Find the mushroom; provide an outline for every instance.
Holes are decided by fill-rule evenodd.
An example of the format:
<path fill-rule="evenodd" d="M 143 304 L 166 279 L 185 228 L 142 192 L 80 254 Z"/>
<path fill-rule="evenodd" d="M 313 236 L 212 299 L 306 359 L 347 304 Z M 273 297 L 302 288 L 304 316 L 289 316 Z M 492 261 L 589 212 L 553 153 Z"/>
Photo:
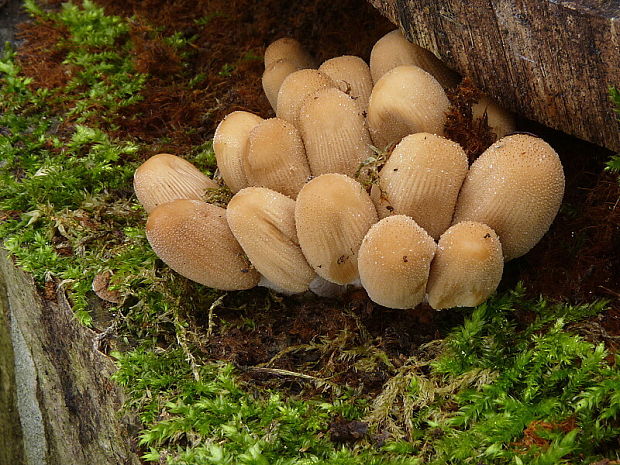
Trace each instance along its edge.
<path fill-rule="evenodd" d="M 384 148 L 393 143 L 399 142 L 404 136 L 419 132 L 425 132 L 442 135 L 447 113 L 449 106 L 449 101 L 441 85 L 430 74 L 418 67 L 410 65 L 396 67 L 387 73 L 375 84 L 369 102 L 367 121 L 372 139 L 377 147 Z"/>
<path fill-rule="evenodd" d="M 226 116 L 220 123 L 216 129 L 213 141 L 213 146 L 218 167 L 222 177 L 225 183 L 234 194 L 249 185 L 245 174 L 243 171 L 243 155 L 247 150 L 249 134 L 251 130 L 264 120 L 260 117 L 254 114 L 244 111 L 235 111 Z"/>
<path fill-rule="evenodd" d="M 301 44 L 295 39 L 288 37 L 284 37 L 273 42 L 265 49 L 264 60 L 266 70 L 275 62 L 282 59 L 285 59 L 302 68 L 311 68 L 315 67 L 314 61 L 310 55 L 305 50 Z"/>
<path fill-rule="evenodd" d="M 280 118 L 273 118 L 262 121 L 251 131 L 248 140 L 248 149 L 243 155 L 243 170 L 250 186 L 261 186 L 277 191 L 294 199 L 299 191 L 310 176 L 310 169 L 305 154 L 304 146 L 299 132 L 294 125 Z"/>
<path fill-rule="evenodd" d="M 179 199 L 188 199 L 201 200 L 208 189 L 215 188 L 219 186 L 189 162 L 172 154 L 163 153 L 152 156 L 137 169 L 134 174 L 134 190 L 138 199 L 148 213 L 152 211 L 159 205 Z"/>
<path fill-rule="evenodd" d="M 256 286 L 260 276 L 247 259 L 241 247 L 228 227 L 225 209 L 196 200 L 176 200 L 156 207 L 149 216 L 146 226 L 147 238 L 156 254 L 171 268 L 182 276 L 209 287 L 224 290 L 243 290 Z"/>
<path fill-rule="evenodd" d="M 477 103 L 472 106 L 473 118 L 482 118 L 486 111 L 488 125 L 496 135 L 498 139 L 506 136 L 516 130 L 516 125 L 514 115 L 507 110 L 501 107 L 487 96 L 483 96 Z"/>
<path fill-rule="evenodd" d="M 375 208 L 369 196 L 358 182 L 344 175 L 331 173 L 315 177 L 303 187 L 298 196 L 295 208 L 295 219 L 298 238 L 304 256 L 317 274 L 328 281 L 338 284 L 350 284 L 358 279 L 357 255 L 362 239 L 372 224 L 378 221 Z"/>
<path fill-rule="evenodd" d="M 303 69 L 298 64 L 286 59 L 279 59 L 270 64 L 265 70 L 262 77 L 262 85 L 266 96 L 273 110 L 276 111 L 277 107 L 277 99 L 280 88 L 287 76 L 296 71 Z"/>
<path fill-rule="evenodd" d="M 305 98 L 309 95 L 323 88 L 330 87 L 336 87 L 336 85 L 329 76 L 315 69 L 302 69 L 288 75 L 283 82 L 278 93 L 276 114 L 278 118 L 284 119 L 296 125 L 300 107 Z"/>
<path fill-rule="evenodd" d="M 497 233 L 502 244 L 505 261 L 524 255 L 538 242 L 549 228 L 559 209 L 564 191 L 564 175 L 562 165 L 558 155 L 549 144 L 537 137 L 524 134 L 517 134 L 502 138 L 486 150 L 471 166 L 458 198 L 453 224 L 465 221 L 477 221 L 488 225 Z"/>
<path fill-rule="evenodd" d="M 228 225 L 253 265 L 273 286 L 288 294 L 300 293 L 308 290 L 309 285 L 316 275 L 303 256 L 297 237 L 294 218 L 295 201 L 273 190 L 259 187 L 248 187 L 238 192 L 230 201 L 226 210 Z"/>
<path fill-rule="evenodd" d="M 433 239 L 411 218 L 405 215 L 397 215 L 383 219 L 372 226 L 364 238 L 359 251 L 358 265 L 362 285 L 374 302 L 387 307 L 401 309 L 413 308 L 423 301 L 431 263 L 435 253 L 436 245 Z"/>
<path fill-rule="evenodd" d="M 427 287 L 428 303 L 436 310 L 455 307 L 472 307 L 481 304 L 495 291 L 501 279 L 503 271 L 503 259 L 501 243 L 496 233 L 488 226 L 482 223 L 466 221 L 451 226 L 440 238 L 435 256 L 431 264 L 430 275 Z"/>
<path fill-rule="evenodd" d="M 334 81 L 342 91 L 350 95 L 359 105 L 362 111 L 366 111 L 373 85 L 369 67 L 364 60 L 356 56 L 349 56 L 335 57 L 326 61 L 319 67 L 319 71 L 324 73 Z"/>
<path fill-rule="evenodd" d="M 458 74 L 451 70 L 430 51 L 408 41 L 402 34 L 400 30 L 396 29 L 388 33 L 376 42 L 371 52 L 370 59 L 370 71 L 374 82 L 377 83 L 381 77 L 389 71 L 396 67 L 404 65 L 414 65 L 423 69 L 435 77 L 444 88 L 449 88 L 454 87 L 458 84 L 459 78 Z"/>
<path fill-rule="evenodd" d="M 357 103 L 349 96 L 336 88 L 324 88 L 307 97 L 301 107 L 298 120 L 311 173 L 315 176 L 328 173 L 340 173 L 353 177 L 362 162 L 373 155 L 370 136 L 361 110 Z"/>
<path fill-rule="evenodd" d="M 459 191 L 468 170 L 467 156 L 459 144 L 439 136 L 426 133 L 417 133 L 405 137 L 395 148 L 379 174 L 379 182 L 372 187 L 371 195 L 381 219 L 392 214 L 401 214 L 410 216 L 436 240 L 451 224 Z"/>

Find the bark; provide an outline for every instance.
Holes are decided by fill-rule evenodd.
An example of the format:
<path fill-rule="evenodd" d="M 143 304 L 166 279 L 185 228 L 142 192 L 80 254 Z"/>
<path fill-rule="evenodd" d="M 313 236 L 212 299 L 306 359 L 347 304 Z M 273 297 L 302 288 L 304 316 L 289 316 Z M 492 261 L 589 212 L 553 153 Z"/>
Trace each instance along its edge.
<path fill-rule="evenodd" d="M 54 465 L 77 464 L 118 465 L 139 463 L 130 439 L 129 422 L 118 413 L 122 403 L 122 391 L 109 378 L 115 369 L 113 362 L 103 354 L 94 349 L 95 333 L 77 322 L 62 292 L 57 292 L 52 299 L 42 298 L 28 275 L 16 269 L 4 251 L 0 251 L 0 381 L 0 464 Z"/>
<path fill-rule="evenodd" d="M 400 28 L 408 39 L 432 51 L 451 67 L 468 76 L 483 90 L 506 107 L 526 117 L 613 150 L 620 150 L 620 130 L 608 94 L 608 85 L 620 86 L 620 3 L 616 0 L 473 0 L 465 2 L 458 0 L 368 0 Z"/>

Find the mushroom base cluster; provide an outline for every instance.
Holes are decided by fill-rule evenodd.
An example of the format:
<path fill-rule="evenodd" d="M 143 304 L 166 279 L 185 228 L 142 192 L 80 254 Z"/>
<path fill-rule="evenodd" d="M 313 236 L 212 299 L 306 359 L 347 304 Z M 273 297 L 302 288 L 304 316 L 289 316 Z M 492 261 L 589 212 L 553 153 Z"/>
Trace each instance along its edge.
<path fill-rule="evenodd" d="M 159 154 L 146 161 L 135 173 L 133 188 L 148 213 L 147 237 L 156 254 L 176 272 L 207 286 L 224 290 L 240 290 L 262 285 L 288 295 L 313 290 L 320 295 L 334 295 L 350 284 L 360 284 L 375 303 L 392 308 L 413 308 L 425 300 L 435 309 L 480 305 L 494 292 L 501 279 L 504 262 L 525 254 L 540 240 L 557 214 L 565 188 L 563 170 L 557 153 L 541 139 L 524 133 L 501 137 L 470 166 L 462 147 L 442 136 L 448 103 L 444 88 L 454 85 L 457 77 L 430 53 L 407 42 L 397 30 L 379 40 L 371 53 L 370 68 L 360 57 L 335 57 L 314 70 L 314 61 L 295 39 L 280 39 L 266 49 L 263 88 L 278 117 L 266 119 L 244 111 L 231 112 L 218 126 L 213 144 L 222 181 L 235 194 L 225 208 L 204 202 L 205 194 L 219 186 L 188 162 L 171 154 Z M 512 130 L 510 115 L 490 103 L 483 109 L 493 130 L 501 136 Z M 378 159 L 376 147 L 394 147 L 378 172 L 365 168 Z"/>

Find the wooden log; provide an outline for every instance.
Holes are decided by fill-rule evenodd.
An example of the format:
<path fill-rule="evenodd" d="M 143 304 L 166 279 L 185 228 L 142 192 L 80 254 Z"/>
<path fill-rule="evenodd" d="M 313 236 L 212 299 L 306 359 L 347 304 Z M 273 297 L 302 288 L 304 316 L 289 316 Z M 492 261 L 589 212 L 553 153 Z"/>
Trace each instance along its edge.
<path fill-rule="evenodd" d="M 30 276 L 15 268 L 5 252 L 0 251 L 0 464 L 46 465 L 85 464 L 110 465 L 136 465 L 140 463 L 128 433 L 129 422 L 119 415 L 123 392 L 109 379 L 115 368 L 113 361 L 94 348 L 95 333 L 77 322 L 62 292 L 45 299 L 41 298 Z"/>
<path fill-rule="evenodd" d="M 474 83 L 504 106 L 528 118 L 616 151 L 620 149 L 620 130 L 608 93 L 608 85 L 620 86 L 620 2 L 616 0 L 603 1 L 597 0 L 473 0 L 466 2 L 458 0 L 368 0 L 401 29 L 408 39 L 432 51 L 450 67 L 471 78 Z"/>

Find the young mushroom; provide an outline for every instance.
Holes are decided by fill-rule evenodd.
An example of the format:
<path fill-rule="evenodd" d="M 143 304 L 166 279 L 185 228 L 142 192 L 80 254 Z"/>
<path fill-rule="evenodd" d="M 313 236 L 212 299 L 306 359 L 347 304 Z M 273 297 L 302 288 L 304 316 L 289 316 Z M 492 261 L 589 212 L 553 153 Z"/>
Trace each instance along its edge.
<path fill-rule="evenodd" d="M 363 238 L 371 225 L 378 221 L 375 208 L 369 196 L 358 182 L 344 175 L 331 173 L 319 176 L 313 179 L 304 186 L 298 196 L 295 208 L 295 219 L 298 238 L 303 254 L 316 273 L 328 281 L 338 284 L 351 284 L 359 278 L 357 262 L 357 254 Z"/>
<path fill-rule="evenodd" d="M 149 216 L 146 227 L 147 238 L 157 256 L 176 272 L 191 280 L 212 288 L 223 290 L 244 290 L 256 286 L 260 276 L 247 259 L 241 247 L 229 229 L 226 219 L 226 211 L 222 208 L 195 200 L 176 200 L 156 207 Z"/>
<path fill-rule="evenodd" d="M 431 262 L 435 253 L 436 245 L 433 239 L 410 217 L 403 215 L 396 215 L 384 219 L 373 225 L 365 236 L 359 251 L 358 265 L 362 285 L 374 302 L 389 308 L 403 309 L 414 308 L 423 300 Z"/>
<path fill-rule="evenodd" d="M 498 139 L 502 138 L 516 130 L 516 125 L 514 115 L 507 110 L 501 107 L 487 96 L 483 96 L 477 103 L 472 106 L 473 118 L 482 118 L 486 112 L 488 126 L 492 129 Z"/>
<path fill-rule="evenodd" d="M 238 192 L 228 204 L 226 212 L 227 220 L 231 230 L 255 268 L 277 289 L 286 294 L 300 293 L 308 290 L 309 284 L 316 276 L 303 255 L 297 237 L 294 218 L 295 208 L 295 201 L 288 197 L 272 190 L 259 187 L 248 187 Z"/>
<path fill-rule="evenodd" d="M 427 133 L 417 133 L 405 137 L 395 148 L 379 174 L 379 182 L 373 186 L 371 194 L 380 218 L 395 214 L 409 215 L 436 240 L 451 224 L 459 191 L 468 170 L 467 156 L 459 144 L 439 136 Z"/>
<path fill-rule="evenodd" d="M 489 225 L 498 235 L 502 244 L 505 261 L 522 256 L 535 246 L 549 228 L 559 209 L 564 191 L 564 177 L 563 168 L 559 157 L 552 147 L 540 138 L 524 134 L 516 134 L 501 139 L 486 150 L 471 166 L 458 198 L 453 224 L 463 221 L 475 221 Z"/>
<path fill-rule="evenodd" d="M 282 59 L 286 59 L 300 68 L 311 68 L 315 67 L 314 60 L 297 40 L 289 37 L 284 37 L 272 42 L 265 50 L 264 58 L 265 68 L 269 68 L 275 62 Z"/>
<path fill-rule="evenodd" d="M 163 153 L 152 156 L 137 169 L 134 174 L 134 190 L 138 199 L 148 213 L 154 210 L 157 206 L 179 199 L 191 199 L 198 200 L 202 199 L 208 189 L 215 188 L 219 186 L 189 162 L 174 155 Z"/>
<path fill-rule="evenodd" d="M 457 307 L 472 307 L 483 303 L 496 289 L 502 277 L 504 263 L 501 243 L 496 233 L 487 225 L 480 223 L 467 221 L 456 224 L 443 233 L 438 243 L 437 251 L 431 264 L 430 275 L 427 287 L 427 295 L 429 304 L 436 310 Z"/>
<path fill-rule="evenodd" d="M 304 68 L 289 60 L 285 59 L 279 59 L 270 64 L 265 70 L 262 77 L 262 84 L 263 90 L 273 110 L 276 111 L 277 107 L 277 99 L 279 91 L 284 80 L 292 73 Z"/>
<path fill-rule="evenodd" d="M 319 67 L 319 71 L 323 72 L 332 79 L 341 90 L 351 96 L 359 105 L 362 111 L 366 111 L 373 85 L 369 67 L 364 60 L 356 56 L 340 56 L 326 61 Z"/>
<path fill-rule="evenodd" d="M 449 106 L 449 101 L 441 85 L 430 74 L 418 67 L 409 65 L 396 67 L 384 75 L 375 85 L 370 98 L 367 119 L 371 137 L 376 146 L 381 149 L 398 142 L 407 135 L 419 132 L 425 132 L 442 135 L 447 113 Z"/>
<path fill-rule="evenodd" d="M 325 74 L 315 69 L 302 69 L 288 75 L 283 82 L 278 93 L 276 113 L 277 117 L 288 121 L 296 125 L 300 107 L 306 97 L 323 88 L 330 87 L 337 87 L 333 80 Z"/>

